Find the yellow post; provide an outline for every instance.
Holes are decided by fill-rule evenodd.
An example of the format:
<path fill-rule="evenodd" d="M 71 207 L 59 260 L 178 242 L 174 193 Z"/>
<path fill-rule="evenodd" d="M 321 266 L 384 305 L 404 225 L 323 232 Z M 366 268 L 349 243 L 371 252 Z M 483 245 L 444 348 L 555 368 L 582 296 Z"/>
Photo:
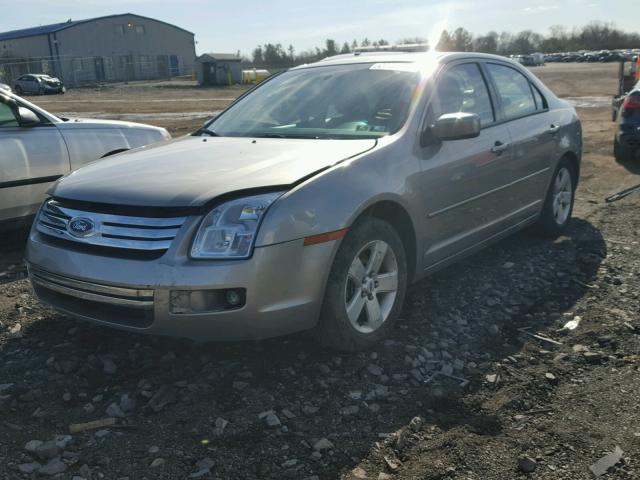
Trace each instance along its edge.
<path fill-rule="evenodd" d="M 640 53 L 637 57 L 636 64 L 636 71 L 635 76 L 636 80 L 640 81 Z"/>
<path fill-rule="evenodd" d="M 191 74 L 192 80 L 196 81 L 194 80 L 196 80 L 196 75 L 195 68 L 192 68 L 192 76 Z"/>

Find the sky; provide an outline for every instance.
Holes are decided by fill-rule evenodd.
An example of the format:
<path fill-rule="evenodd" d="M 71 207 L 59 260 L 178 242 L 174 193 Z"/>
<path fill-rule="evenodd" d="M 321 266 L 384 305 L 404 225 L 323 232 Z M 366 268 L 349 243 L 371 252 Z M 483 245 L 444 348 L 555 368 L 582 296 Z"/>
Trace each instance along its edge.
<path fill-rule="evenodd" d="M 76 20 L 118 13 L 133 13 L 169 22 L 195 33 L 197 53 L 216 52 L 241 53 L 248 57 L 257 45 L 269 42 L 282 44 L 286 47 L 291 43 L 298 52 L 323 45 L 326 38 L 332 38 L 340 44 L 367 37 L 372 40 L 383 38 L 393 43 L 402 38 L 419 36 L 429 38 L 434 45 L 443 28 L 454 29 L 460 25 L 475 34 L 483 34 L 490 30 L 516 32 L 529 29 L 545 34 L 551 25 L 580 26 L 594 20 L 613 22 L 620 28 L 627 31 L 640 30 L 635 0 L 452 0 L 321 0 L 312 2 L 300 0 L 252 0 L 230 1 L 208 0 L 20 0 L 11 3 L 11 7 L 2 9 L 0 20 L 0 32 L 65 21 L 70 18 Z"/>

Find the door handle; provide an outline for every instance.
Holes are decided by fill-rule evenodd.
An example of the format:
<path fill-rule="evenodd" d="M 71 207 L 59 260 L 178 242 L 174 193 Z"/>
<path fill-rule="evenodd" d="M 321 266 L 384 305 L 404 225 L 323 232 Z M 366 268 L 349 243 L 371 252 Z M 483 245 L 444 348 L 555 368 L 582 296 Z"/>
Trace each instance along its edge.
<path fill-rule="evenodd" d="M 494 145 L 491 149 L 491 152 L 496 154 L 499 155 L 506 150 L 509 146 L 509 144 L 498 141 L 496 141 Z"/>
<path fill-rule="evenodd" d="M 560 126 L 558 125 L 552 124 L 548 130 L 549 133 L 553 135 L 553 134 L 557 133 L 560 129 Z"/>

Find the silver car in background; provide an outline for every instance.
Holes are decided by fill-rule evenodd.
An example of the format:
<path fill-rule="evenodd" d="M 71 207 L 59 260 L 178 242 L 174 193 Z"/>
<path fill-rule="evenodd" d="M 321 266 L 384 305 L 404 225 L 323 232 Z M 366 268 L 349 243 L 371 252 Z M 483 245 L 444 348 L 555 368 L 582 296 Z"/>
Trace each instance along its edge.
<path fill-rule="evenodd" d="M 45 192 L 54 181 L 73 170 L 90 162 L 115 153 L 168 139 L 170 135 L 165 129 L 147 125 L 118 121 L 79 119 L 61 119 L 6 91 L 0 91 L 0 228 L 19 223 L 36 213 L 45 196 Z"/>
<path fill-rule="evenodd" d="M 25 74 L 16 79 L 14 83 L 14 90 L 17 95 L 30 94 L 37 94 L 39 95 L 65 93 L 66 92 L 66 88 L 60 79 L 44 74 Z"/>
<path fill-rule="evenodd" d="M 348 352 L 367 348 L 386 336 L 401 310 L 408 284 L 531 224 L 544 235 L 559 235 L 570 221 L 582 150 L 581 125 L 573 107 L 559 99 L 523 66 L 498 56 L 469 53 L 362 53 L 338 56 L 290 70 L 266 80 L 193 135 L 87 166 L 62 179 L 51 189 L 31 231 L 26 254 L 31 281 L 40 300 L 74 317 L 132 331 L 189 337 L 200 340 L 231 340 L 264 338 L 313 328 L 321 344 Z"/>

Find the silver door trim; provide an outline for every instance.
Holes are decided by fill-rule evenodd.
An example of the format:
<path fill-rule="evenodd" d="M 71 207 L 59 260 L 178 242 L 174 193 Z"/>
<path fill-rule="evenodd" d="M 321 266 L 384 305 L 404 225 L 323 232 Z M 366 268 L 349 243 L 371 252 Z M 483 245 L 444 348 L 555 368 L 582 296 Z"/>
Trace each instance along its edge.
<path fill-rule="evenodd" d="M 538 219 L 538 213 L 534 214 L 530 215 L 521 221 L 511 225 L 500 231 L 490 236 L 485 238 L 474 244 L 450 255 L 434 263 L 428 265 L 423 269 L 423 273 L 431 272 L 440 268 L 453 262 L 458 258 L 474 252 L 482 248 L 486 245 L 505 237 L 511 233 L 509 232 L 514 232 Z M 438 250 L 432 250 L 425 252 L 425 256 L 433 252 Z M 521 212 L 526 209 L 519 209 L 517 213 Z M 541 202 L 533 202 L 537 204 Z M 526 207 L 532 207 L 530 205 Z"/>
<path fill-rule="evenodd" d="M 433 245 L 425 253 L 425 255 L 429 255 L 450 245 L 458 242 L 471 235 L 475 234 L 493 226 L 506 221 L 513 217 L 521 214 L 536 207 L 542 203 L 542 200 L 537 200 L 490 222 L 479 226 L 471 230 L 468 230 Z"/>
<path fill-rule="evenodd" d="M 522 182 L 549 171 L 551 167 L 547 167 L 545 168 L 533 173 L 504 185 L 500 186 L 477 195 L 466 199 L 433 212 L 427 214 L 427 218 L 432 218 L 447 212 L 451 210 L 462 206 L 484 197 L 498 192 L 516 185 Z"/>

